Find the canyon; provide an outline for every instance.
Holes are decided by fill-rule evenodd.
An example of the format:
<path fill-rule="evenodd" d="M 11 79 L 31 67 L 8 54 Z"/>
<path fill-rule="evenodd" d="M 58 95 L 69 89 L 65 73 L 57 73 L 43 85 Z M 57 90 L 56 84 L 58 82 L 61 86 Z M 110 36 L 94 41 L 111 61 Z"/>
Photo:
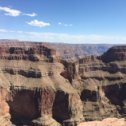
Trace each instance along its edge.
<path fill-rule="evenodd" d="M 56 50 L 58 56 L 60 56 L 60 59 L 65 60 L 76 60 L 82 57 L 90 55 L 97 55 L 97 56 L 102 54 L 107 51 L 110 47 L 115 46 L 112 44 L 74 44 L 62 43 L 54 42 L 56 43 L 52 42 L 41 42 L 49 48 L 51 48 L 55 50 Z M 15 40 L 11 39 L 0 39 L 0 43 L 8 42 L 12 43 L 11 42 L 13 43 L 14 42 L 18 43 L 16 42 L 20 42 L 20 40 L 14 39 Z M 28 42 L 30 42 L 32 41 L 22 41 L 26 43 Z M 33 41 L 31 42 L 33 43 L 37 43 Z"/>
<path fill-rule="evenodd" d="M 8 42 L 4 41 L 0 43 L 0 126 L 77 126 L 82 122 L 98 120 L 102 120 L 106 118 L 125 118 L 126 116 L 126 46 L 116 46 L 112 47 L 107 51 L 100 55 L 87 55 L 79 58 L 75 60 L 66 60 L 58 55 L 56 50 L 47 44 L 38 42 L 28 42 L 20 41 Z"/>

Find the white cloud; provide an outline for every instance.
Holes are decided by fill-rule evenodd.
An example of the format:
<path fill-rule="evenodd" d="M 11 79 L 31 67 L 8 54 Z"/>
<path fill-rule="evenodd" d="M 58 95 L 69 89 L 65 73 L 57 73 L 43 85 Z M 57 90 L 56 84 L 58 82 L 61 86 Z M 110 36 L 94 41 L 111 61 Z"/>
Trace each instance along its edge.
<path fill-rule="evenodd" d="M 74 25 L 72 24 L 67 24 L 60 22 L 58 22 L 58 25 L 65 26 L 66 27 L 70 27 Z"/>
<path fill-rule="evenodd" d="M 37 16 L 37 14 L 33 12 L 34 13 L 24 13 L 19 10 L 8 8 L 10 7 L 4 7 L 0 6 L 0 11 L 6 12 L 4 14 L 4 15 L 16 17 L 17 16 L 23 15 L 31 17 L 33 17 Z"/>
<path fill-rule="evenodd" d="M 22 14 L 28 16 L 33 17 L 37 16 L 37 14 L 33 12 L 34 13 L 26 13 Z"/>
<path fill-rule="evenodd" d="M 44 21 L 39 21 L 35 19 L 35 20 L 28 22 L 26 23 L 32 26 L 43 27 L 50 26 L 50 23 L 42 22 Z"/>
<path fill-rule="evenodd" d="M 70 27 L 74 25 L 71 24 L 64 24 L 65 27 Z"/>
<path fill-rule="evenodd" d="M 5 15 L 11 16 L 15 17 L 20 15 L 21 13 L 21 11 L 19 10 L 13 9 L 6 7 L 0 7 L 0 11 L 4 11 L 5 13 Z"/>

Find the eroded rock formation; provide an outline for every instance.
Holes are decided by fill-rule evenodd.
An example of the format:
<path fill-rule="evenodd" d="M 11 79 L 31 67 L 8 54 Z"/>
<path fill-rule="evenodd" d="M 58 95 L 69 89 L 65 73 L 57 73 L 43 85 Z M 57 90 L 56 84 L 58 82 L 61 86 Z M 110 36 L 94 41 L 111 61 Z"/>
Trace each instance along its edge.
<path fill-rule="evenodd" d="M 75 89 L 78 89 L 80 96 L 80 98 L 83 104 L 83 114 L 86 120 L 100 120 L 109 117 L 125 117 L 126 115 L 126 102 L 125 104 L 126 98 L 126 68 L 125 70 L 126 64 L 126 46 L 116 46 L 118 47 L 113 47 L 111 48 L 101 56 L 89 56 L 79 59 L 79 61 L 68 63 L 70 62 L 66 62 L 62 61 L 67 70 L 62 75 L 66 78 L 71 81 L 72 85 Z M 71 76 L 66 76 L 69 72 Z"/>
<path fill-rule="evenodd" d="M 11 43 L 3 42 L 5 43 L 0 43 L 0 126 L 13 126 L 11 125 L 20 126 L 62 126 L 60 125 L 69 126 L 77 126 L 78 123 L 85 120 L 99 120 L 103 119 L 107 117 L 125 117 L 126 111 L 126 69 L 126 56 L 125 58 L 126 50 L 126 46 L 118 47 L 113 47 L 107 52 L 101 56 L 87 56 L 76 61 L 60 61 L 55 50 L 50 48 L 46 45 L 41 43 L 19 42 L 20 41 Z"/>
<path fill-rule="evenodd" d="M 64 65 L 59 62 L 59 59 L 56 54 L 55 50 L 49 48 L 45 45 L 41 43 L 28 43 L 22 42 L 8 43 L 4 43 L 0 43 L 0 126 L 13 126 L 11 125 L 22 126 L 26 125 L 29 126 L 61 126 L 65 121 L 69 123 L 79 122 L 83 118 L 82 109 L 82 104 L 79 95 L 67 79 L 60 75 L 64 69 Z M 75 120 L 74 121 L 68 121 L 70 120 Z"/>

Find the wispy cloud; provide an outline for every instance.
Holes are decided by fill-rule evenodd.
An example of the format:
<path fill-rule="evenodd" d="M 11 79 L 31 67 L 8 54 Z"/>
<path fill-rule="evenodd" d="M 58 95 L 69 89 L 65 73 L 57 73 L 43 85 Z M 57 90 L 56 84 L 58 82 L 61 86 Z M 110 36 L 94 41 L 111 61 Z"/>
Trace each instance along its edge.
<path fill-rule="evenodd" d="M 74 25 L 72 24 L 68 24 L 60 22 L 57 24 L 63 26 L 68 27 L 72 27 Z"/>
<path fill-rule="evenodd" d="M 34 13 L 24 13 L 22 14 L 30 17 L 34 17 L 38 15 L 37 14 L 33 12 Z"/>
<path fill-rule="evenodd" d="M 6 29 L 0 29 L 0 33 L 3 33 L 8 32 Z"/>
<path fill-rule="evenodd" d="M 109 44 L 125 44 L 126 42 L 126 36 L 108 35 L 104 36 L 106 35 L 98 35 L 92 34 L 84 35 L 86 34 L 76 35 L 63 33 L 59 33 L 43 32 L 26 31 L 16 30 L 17 31 L 12 30 L 0 29 L 0 33 L 4 33 L 5 34 L 0 34 L 1 39 L 2 38 L 6 38 L 5 39 L 9 36 L 11 37 L 9 38 L 16 39 L 26 40 L 35 41 L 42 41 L 53 42 L 57 42 L 74 43 L 81 43 L 85 44 L 83 43 L 94 44 L 102 44 L 100 43 Z"/>
<path fill-rule="evenodd" d="M 19 10 L 13 9 L 6 7 L 0 7 L 0 11 L 4 11 L 5 13 L 5 15 L 11 16 L 15 17 L 20 15 L 21 13 L 21 11 Z"/>
<path fill-rule="evenodd" d="M 85 35 L 83 34 L 79 35 L 75 35 L 63 33 L 52 33 L 46 32 L 48 33 L 42 32 L 25 32 L 24 34 L 27 36 L 29 36 L 29 39 L 32 40 L 44 41 L 53 42 L 58 42 L 73 43 L 79 43 L 94 44 L 102 44 L 100 43 L 108 44 L 106 43 L 111 44 L 122 44 L 120 43 L 125 44 L 126 42 L 126 36 L 115 36 L 105 35 L 107 36 L 101 35 L 94 35 L 96 34 L 92 35 L 94 34 Z"/>
<path fill-rule="evenodd" d="M 43 21 L 39 21 L 37 19 L 33 20 L 29 22 L 26 23 L 32 26 L 43 27 L 50 26 L 50 23 L 45 22 Z"/>
<path fill-rule="evenodd" d="M 8 7 L 4 7 L 0 6 L 0 11 L 3 11 L 4 13 L 4 15 L 16 17 L 17 16 L 23 15 L 31 17 L 34 17 L 38 15 L 34 12 L 32 13 L 24 13 L 21 11 L 16 9 L 12 9 Z"/>
<path fill-rule="evenodd" d="M 0 33 L 6 33 L 11 32 L 11 33 L 16 31 L 4 29 L 0 29 Z"/>

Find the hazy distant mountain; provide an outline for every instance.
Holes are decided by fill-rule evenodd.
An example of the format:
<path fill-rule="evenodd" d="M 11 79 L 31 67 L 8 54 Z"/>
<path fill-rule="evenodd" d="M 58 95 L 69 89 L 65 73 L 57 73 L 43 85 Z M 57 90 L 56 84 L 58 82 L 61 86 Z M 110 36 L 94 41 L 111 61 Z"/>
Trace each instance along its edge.
<path fill-rule="evenodd" d="M 61 58 L 65 59 L 81 57 L 85 55 L 100 55 L 104 53 L 106 51 L 111 47 L 114 45 L 108 44 L 71 44 L 57 43 L 59 44 L 55 43 L 49 43 L 50 46 L 56 49 L 59 54 L 60 54 Z"/>
<path fill-rule="evenodd" d="M 76 59 L 74 58 L 82 57 L 86 55 L 100 55 L 106 51 L 111 47 L 114 45 L 108 44 L 74 44 L 58 43 L 51 43 L 47 42 L 49 43 L 41 42 L 55 49 L 59 55 L 61 57 L 59 58 L 66 59 Z M 20 42 L 19 40 L 11 39 L 0 39 L 0 42 Z M 26 42 L 32 42 L 30 41 L 23 41 Z"/>

